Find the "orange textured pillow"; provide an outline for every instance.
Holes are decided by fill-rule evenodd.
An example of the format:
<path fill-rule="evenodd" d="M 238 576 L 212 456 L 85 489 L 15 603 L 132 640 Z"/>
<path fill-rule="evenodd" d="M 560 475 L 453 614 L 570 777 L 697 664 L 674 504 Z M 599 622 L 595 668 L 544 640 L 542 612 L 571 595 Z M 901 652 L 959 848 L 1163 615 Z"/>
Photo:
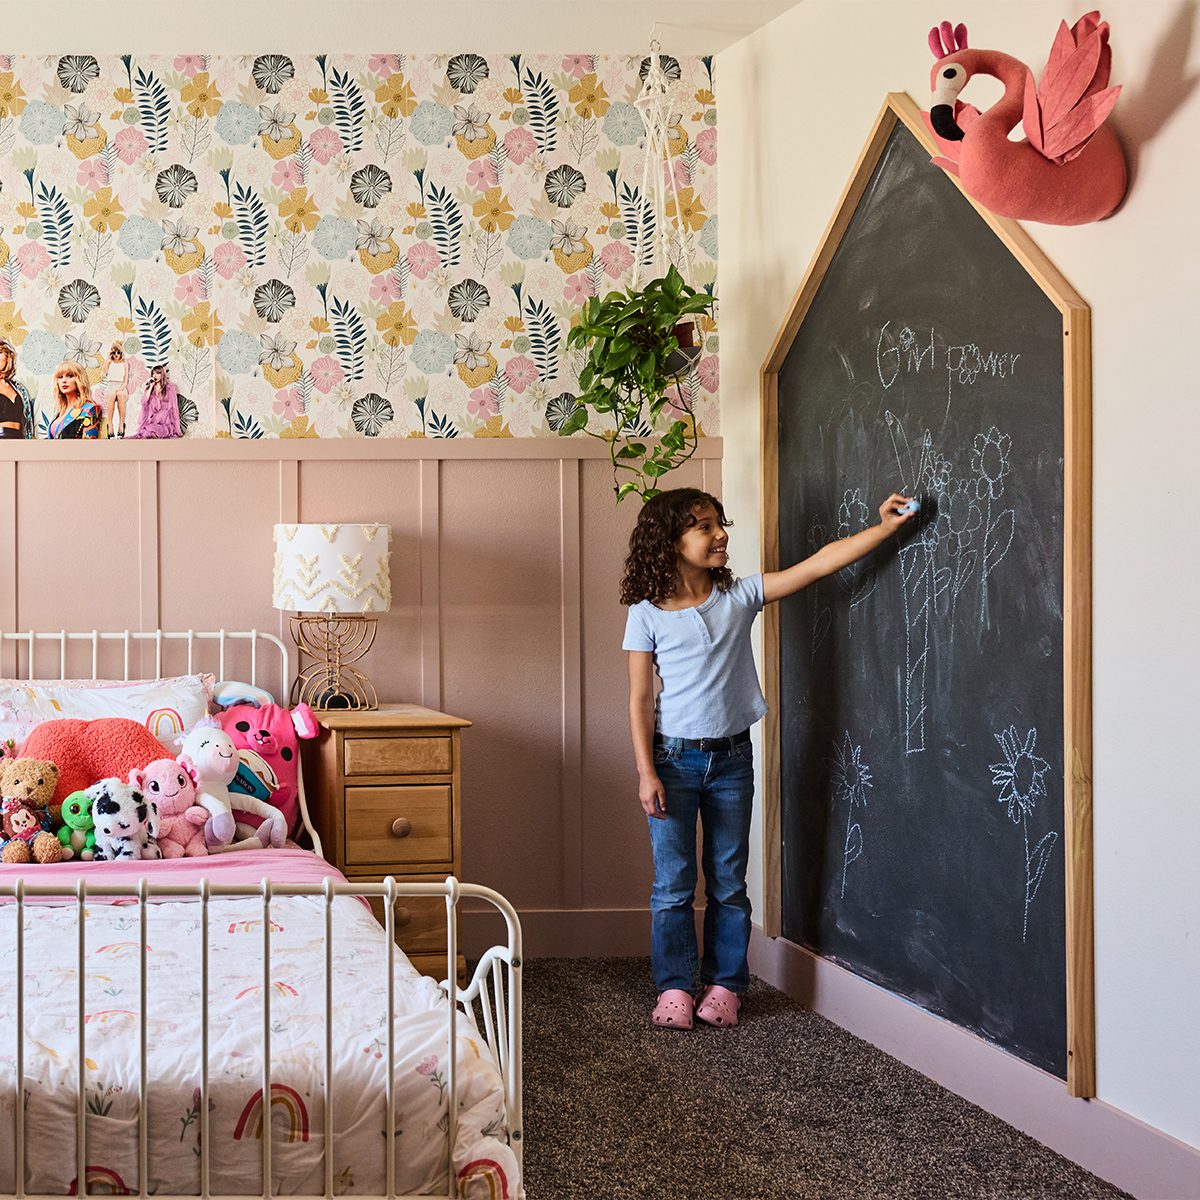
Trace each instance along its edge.
<path fill-rule="evenodd" d="M 104 778 L 115 777 L 126 780 L 131 769 L 141 769 L 164 756 L 162 743 L 142 725 L 128 718 L 102 718 L 94 720 L 65 719 L 43 722 L 31 732 L 22 747 L 21 755 L 55 763 L 61 770 L 53 802 L 57 806 L 73 791 L 84 789 Z"/>

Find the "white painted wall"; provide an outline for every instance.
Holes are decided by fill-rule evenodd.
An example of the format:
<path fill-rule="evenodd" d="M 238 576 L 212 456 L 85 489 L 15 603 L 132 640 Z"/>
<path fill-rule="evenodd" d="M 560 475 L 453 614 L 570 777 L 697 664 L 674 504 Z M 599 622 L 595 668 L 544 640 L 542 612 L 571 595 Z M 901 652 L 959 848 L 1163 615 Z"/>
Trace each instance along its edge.
<path fill-rule="evenodd" d="M 193 0 L 168 5 L 160 0 L 112 0 L 102 5 L 89 0 L 3 0 L 4 53 L 184 53 L 256 54 L 266 50 L 290 53 L 419 52 L 451 54 L 460 51 L 543 53 L 645 54 L 653 26 L 666 53 L 701 56 L 721 50 L 795 4 L 798 0 L 604 0 L 603 5 L 581 0 Z"/>
<path fill-rule="evenodd" d="M 1194 367 L 1200 333 L 1200 33 L 1196 5 L 1186 0 L 1107 0 L 1102 15 L 1113 24 L 1114 81 L 1125 83 L 1115 122 L 1131 147 L 1136 174 L 1128 203 L 1115 218 L 1078 229 L 1029 225 L 1032 235 L 1090 304 L 1094 323 L 1094 759 L 1097 1061 L 1099 1098 L 1193 1146 L 1200 1146 L 1200 1028 L 1195 1001 L 1200 994 L 1200 788 L 1194 763 L 1200 709 L 1194 680 L 1200 665 L 1200 543 L 1195 526 L 1200 399 Z M 725 439 L 724 500 L 735 521 L 734 566 L 739 574 L 757 569 L 759 529 L 759 369 L 888 90 L 905 90 L 924 102 L 932 60 L 925 41 L 928 28 L 946 15 L 968 24 L 972 45 L 1005 50 L 1041 70 L 1059 17 L 1073 21 L 1090 6 L 1013 0 L 1003 5 L 958 0 L 953 9 L 919 0 L 809 0 L 718 56 L 720 135 L 722 430 Z"/>

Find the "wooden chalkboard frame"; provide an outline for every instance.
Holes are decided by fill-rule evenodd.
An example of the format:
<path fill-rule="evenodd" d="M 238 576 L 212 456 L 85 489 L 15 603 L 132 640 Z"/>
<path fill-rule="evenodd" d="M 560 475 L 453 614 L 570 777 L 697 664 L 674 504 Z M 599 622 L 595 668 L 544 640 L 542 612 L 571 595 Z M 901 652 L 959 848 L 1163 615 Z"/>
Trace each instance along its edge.
<path fill-rule="evenodd" d="M 1064 507 L 1064 604 L 1063 617 L 1066 930 L 1067 1087 L 1071 1096 L 1090 1097 L 1095 1093 L 1092 808 L 1091 504 L 1091 309 L 1016 221 L 996 216 L 965 197 L 1063 316 Z M 761 370 L 762 570 L 780 570 L 779 544 L 778 377 L 793 342 L 895 126 L 901 122 L 932 155 L 939 153 L 923 122 L 919 105 L 905 93 L 889 93 Z M 770 709 L 764 728 L 764 934 L 777 938 L 781 931 L 780 634 L 779 606 L 769 606 L 764 612 L 764 685 Z"/>

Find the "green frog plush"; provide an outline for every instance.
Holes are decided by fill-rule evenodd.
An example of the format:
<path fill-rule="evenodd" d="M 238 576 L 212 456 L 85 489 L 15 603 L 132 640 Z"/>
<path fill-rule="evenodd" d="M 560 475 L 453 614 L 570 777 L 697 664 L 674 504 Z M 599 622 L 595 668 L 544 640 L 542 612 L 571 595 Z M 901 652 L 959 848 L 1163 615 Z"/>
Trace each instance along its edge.
<path fill-rule="evenodd" d="M 62 803 L 61 817 L 65 824 L 58 832 L 58 838 L 63 848 L 63 858 L 68 859 L 73 857 L 83 861 L 93 860 L 95 844 L 94 824 L 91 812 L 92 798 L 84 791 L 76 791 L 69 794 Z"/>

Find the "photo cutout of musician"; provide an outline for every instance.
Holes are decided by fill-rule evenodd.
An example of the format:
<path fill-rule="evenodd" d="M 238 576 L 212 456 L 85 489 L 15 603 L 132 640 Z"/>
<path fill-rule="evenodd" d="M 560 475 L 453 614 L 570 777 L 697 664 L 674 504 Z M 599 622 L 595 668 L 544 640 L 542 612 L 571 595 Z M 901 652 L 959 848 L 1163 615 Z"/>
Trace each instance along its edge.
<path fill-rule="evenodd" d="M 13 438 L 30 439 L 34 437 L 34 415 L 32 399 L 27 389 L 16 379 L 17 355 L 15 347 L 6 339 L 0 338 L 0 438 Z"/>
<path fill-rule="evenodd" d="M 102 405 L 92 398 L 90 386 L 86 374 L 79 364 L 72 361 L 64 361 L 55 369 L 52 396 L 56 406 L 47 431 L 48 438 L 95 439 L 101 437 L 104 413 Z"/>
<path fill-rule="evenodd" d="M 141 398 L 138 428 L 135 435 L 138 439 L 177 438 L 182 436 L 178 391 L 170 379 L 168 365 L 160 363 L 152 366 Z"/>
<path fill-rule="evenodd" d="M 106 373 L 103 380 L 105 413 L 110 437 L 119 439 L 127 436 L 127 417 L 129 365 L 125 357 L 123 344 L 114 341 L 110 349 Z"/>

